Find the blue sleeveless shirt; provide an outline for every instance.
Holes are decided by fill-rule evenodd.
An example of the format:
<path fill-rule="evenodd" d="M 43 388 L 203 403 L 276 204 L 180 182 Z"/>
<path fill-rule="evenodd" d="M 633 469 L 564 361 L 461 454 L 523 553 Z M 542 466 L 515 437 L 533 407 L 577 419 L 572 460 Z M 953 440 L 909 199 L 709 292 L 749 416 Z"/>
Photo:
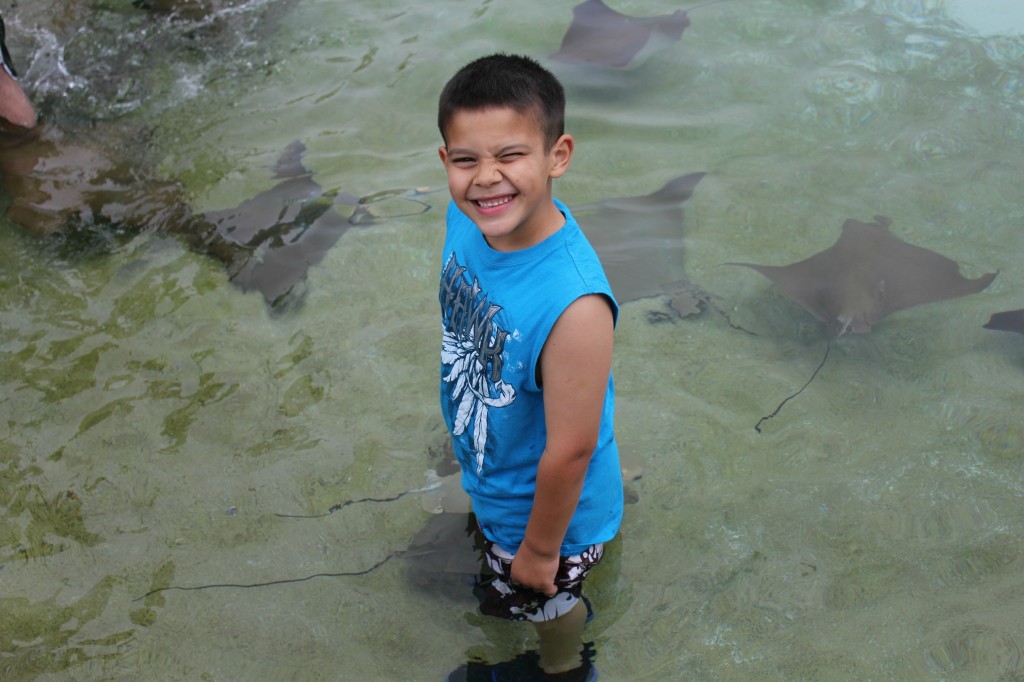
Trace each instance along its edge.
<path fill-rule="evenodd" d="M 567 223 L 555 234 L 528 249 L 502 253 L 491 248 L 477 227 L 452 201 L 449 206 L 439 295 L 443 330 L 440 393 L 441 406 L 462 471 L 462 483 L 486 538 L 514 554 L 522 541 L 532 506 L 538 464 L 546 442 L 543 395 L 537 380 L 541 351 L 557 319 L 570 304 L 583 295 L 602 294 L 608 298 L 616 319 L 619 311 L 598 258 L 565 204 L 555 200 Z M 621 471 L 613 428 L 614 387 L 609 376 L 597 446 L 591 459 L 578 505 L 559 551 L 564 557 L 578 554 L 593 544 L 613 539 L 621 520 L 623 504 Z"/>

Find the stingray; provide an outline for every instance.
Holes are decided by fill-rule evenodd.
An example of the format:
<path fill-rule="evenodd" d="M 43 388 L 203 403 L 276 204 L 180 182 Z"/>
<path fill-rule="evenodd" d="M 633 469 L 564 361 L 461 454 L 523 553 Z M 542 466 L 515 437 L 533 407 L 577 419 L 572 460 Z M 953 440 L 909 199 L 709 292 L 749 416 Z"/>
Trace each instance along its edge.
<path fill-rule="evenodd" d="M 306 147 L 297 141 L 287 147 L 272 168 L 280 183 L 233 208 L 201 214 L 194 211 L 180 182 L 153 176 L 148 161 L 131 152 L 113 154 L 120 147 L 94 134 L 45 123 L 38 125 L 35 110 L 14 77 L 15 71 L 5 44 L 5 27 L 0 17 L 0 51 L 4 63 L 0 69 L 0 184 L 13 198 L 6 207 L 9 220 L 48 240 L 64 254 L 79 256 L 108 251 L 141 232 L 173 233 L 193 248 L 223 261 L 232 281 L 245 290 L 259 290 L 273 307 L 297 300 L 297 284 L 351 226 L 375 223 L 382 215 L 370 208 L 394 198 L 415 203 L 416 209 L 388 211 L 389 218 L 427 211 L 430 206 L 418 200 L 419 190 L 391 190 L 360 197 L 338 190 L 324 190 L 301 161 Z M 168 10 L 200 6 L 213 10 L 237 0 L 203 0 L 202 4 L 180 0 L 157 0 L 135 3 Z"/>
<path fill-rule="evenodd" d="M 349 503 L 364 501 L 392 501 L 409 494 L 421 493 L 421 508 L 431 514 L 421 530 L 416 533 L 406 549 L 396 551 L 392 555 L 410 562 L 410 573 L 416 585 L 432 591 L 443 591 L 453 585 L 473 584 L 481 570 L 481 554 L 473 540 L 475 524 L 471 516 L 471 500 L 462 488 L 460 471 L 440 477 L 432 470 L 427 470 L 426 475 L 428 480 L 426 485 L 408 490 L 392 498 L 357 500 Z M 630 484 L 644 476 L 647 467 L 641 458 L 630 454 L 623 454 L 620 462 L 626 503 L 630 504 L 638 502 L 638 495 Z M 341 508 L 337 505 L 331 509 Z"/>
<path fill-rule="evenodd" d="M 851 219 L 844 223 L 840 237 L 833 246 L 804 260 L 785 266 L 771 266 L 748 263 L 728 263 L 754 269 L 772 281 L 817 319 L 825 323 L 832 338 L 848 332 L 867 333 L 878 322 L 895 312 L 915 306 L 977 293 L 989 286 L 997 273 L 989 273 L 974 279 L 963 278 L 956 262 L 933 251 L 907 243 L 894 236 L 888 228 L 892 220 L 876 215 L 874 223 L 864 223 Z"/>
<path fill-rule="evenodd" d="M 668 293 L 675 294 L 682 290 L 683 272 L 683 202 L 689 198 L 705 173 L 699 172 L 673 178 L 658 190 L 645 196 L 614 198 L 571 208 L 575 217 L 599 256 L 617 300 L 621 303 Z"/>
<path fill-rule="evenodd" d="M 272 168 L 279 183 L 233 208 L 196 214 L 189 205 L 180 183 L 152 177 L 134 160 L 112 158 L 101 145 L 80 143 L 65 131 L 45 124 L 0 148 L 0 182 L 14 198 L 7 209 L 8 218 L 71 254 L 82 255 L 105 249 L 140 232 L 173 233 L 192 247 L 223 262 L 232 281 L 244 290 L 259 290 L 273 308 L 298 300 L 298 285 L 344 233 L 354 226 L 373 224 L 382 218 L 373 209 L 394 198 L 415 207 L 407 211 L 389 210 L 388 218 L 427 211 L 429 206 L 418 199 L 419 190 L 393 190 L 360 197 L 335 189 L 325 191 L 301 161 L 306 148 L 300 141 L 289 144 Z"/>
<path fill-rule="evenodd" d="M 377 218 L 369 209 L 371 202 L 397 197 L 414 202 L 419 206 L 413 213 L 425 212 L 429 207 L 415 198 L 416 190 L 384 192 L 368 197 L 358 197 L 338 190 L 324 191 L 301 161 L 306 149 L 300 141 L 294 141 L 286 148 L 272 168 L 276 177 L 282 180 L 278 184 L 231 209 L 207 212 L 203 215 L 218 236 L 251 252 L 231 274 L 231 280 L 245 290 L 258 289 L 272 305 L 280 304 L 305 277 L 309 268 L 317 264 L 344 233 L 353 226 L 373 223 Z M 349 215 L 342 215 L 335 207 L 341 205 L 352 207 Z"/>
<path fill-rule="evenodd" d="M 611 9 L 601 0 L 586 0 L 573 8 L 573 20 L 563 39 L 560 49 L 550 57 L 556 60 L 573 64 L 589 64 L 615 69 L 626 69 L 643 59 L 643 55 L 680 39 L 684 31 L 690 24 L 688 10 L 677 10 L 671 14 L 642 18 L 628 16 Z M 725 0 L 714 0 L 689 9 L 721 2 Z"/>
<path fill-rule="evenodd" d="M 1013 332 L 1024 334 L 1024 309 L 1001 312 L 992 314 L 989 320 L 983 328 Z"/>
<path fill-rule="evenodd" d="M 963 277 L 956 262 L 935 252 L 902 241 L 888 230 L 891 220 L 877 215 L 874 223 L 863 223 L 850 219 L 844 223 L 840 237 L 833 246 L 804 260 L 785 266 L 770 266 L 747 263 L 728 263 L 753 269 L 767 277 L 816 318 L 827 325 L 829 338 L 824 357 L 803 387 L 783 400 L 771 414 L 761 418 L 755 426 L 758 433 L 763 422 L 776 416 L 786 403 L 807 388 L 827 361 L 832 340 L 847 332 L 866 333 L 878 322 L 894 312 L 919 305 L 963 296 L 981 291 L 991 284 L 997 273 L 990 273 L 971 280 Z"/>
<path fill-rule="evenodd" d="M 429 515 L 423 527 L 415 533 L 406 548 L 393 551 L 366 568 L 348 571 L 324 572 L 293 578 L 285 578 L 251 583 L 231 582 L 209 583 L 189 586 L 173 585 L 155 587 L 132 601 L 139 601 L 164 591 L 193 591 L 227 588 L 259 588 L 304 582 L 319 578 L 356 577 L 370 574 L 394 559 L 407 560 L 412 582 L 419 587 L 437 593 L 470 594 L 469 590 L 451 590 L 452 585 L 471 586 L 476 583 L 483 569 L 480 549 L 474 540 L 476 526 L 468 496 L 461 487 L 461 472 L 440 476 L 433 470 L 426 470 L 426 485 L 406 490 L 389 497 L 370 497 L 346 500 L 330 507 L 326 512 L 315 514 L 274 514 L 277 518 L 296 519 L 323 519 L 351 505 L 366 503 L 391 503 L 408 495 L 422 493 L 421 506 Z M 639 495 L 627 485 L 641 478 L 646 470 L 645 463 L 634 455 L 622 458 L 621 467 L 626 503 L 636 503 Z"/>

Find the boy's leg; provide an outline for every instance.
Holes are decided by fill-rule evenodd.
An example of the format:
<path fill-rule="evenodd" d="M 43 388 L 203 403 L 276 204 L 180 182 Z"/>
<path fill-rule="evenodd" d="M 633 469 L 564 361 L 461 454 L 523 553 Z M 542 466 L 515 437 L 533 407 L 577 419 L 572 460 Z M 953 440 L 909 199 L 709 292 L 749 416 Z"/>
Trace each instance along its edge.
<path fill-rule="evenodd" d="M 496 576 L 481 588 L 481 611 L 486 614 L 514 620 L 528 620 L 533 622 L 539 638 L 539 665 L 547 675 L 579 670 L 586 663 L 582 654 L 584 647 L 582 633 L 588 617 L 589 608 L 581 595 L 582 584 L 589 571 L 602 559 L 604 548 L 603 544 L 593 545 L 580 554 L 572 557 L 562 557 L 555 581 L 558 593 L 550 598 L 512 582 L 510 575 L 513 555 L 483 538 L 484 556 L 489 567 Z"/>
<path fill-rule="evenodd" d="M 559 673 L 575 669 L 581 666 L 583 662 L 581 654 L 583 647 L 582 633 L 587 619 L 587 607 L 581 598 L 569 612 L 552 620 L 534 623 L 539 639 L 539 666 L 548 674 Z"/>

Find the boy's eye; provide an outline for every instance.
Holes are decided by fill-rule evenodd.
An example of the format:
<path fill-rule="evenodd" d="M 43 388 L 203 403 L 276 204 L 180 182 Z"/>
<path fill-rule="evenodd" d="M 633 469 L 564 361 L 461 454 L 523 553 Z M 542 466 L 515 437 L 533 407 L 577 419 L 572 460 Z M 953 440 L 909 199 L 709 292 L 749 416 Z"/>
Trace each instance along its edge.
<path fill-rule="evenodd" d="M 508 152 L 510 153 L 502 154 L 499 158 L 502 160 L 511 161 L 519 158 L 523 156 L 523 152 Z"/>
<path fill-rule="evenodd" d="M 473 163 L 475 160 L 471 157 L 457 157 L 452 160 L 453 164 L 462 165 L 467 165 Z"/>

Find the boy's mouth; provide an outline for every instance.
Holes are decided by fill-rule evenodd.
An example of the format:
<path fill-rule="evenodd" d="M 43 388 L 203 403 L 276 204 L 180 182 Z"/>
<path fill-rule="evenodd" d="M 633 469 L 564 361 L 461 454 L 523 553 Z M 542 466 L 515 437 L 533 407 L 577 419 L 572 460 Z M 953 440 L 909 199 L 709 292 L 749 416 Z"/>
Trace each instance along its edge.
<path fill-rule="evenodd" d="M 492 209 L 500 207 L 512 201 L 515 195 L 510 194 L 499 197 L 472 200 L 479 207 L 485 209 Z"/>

